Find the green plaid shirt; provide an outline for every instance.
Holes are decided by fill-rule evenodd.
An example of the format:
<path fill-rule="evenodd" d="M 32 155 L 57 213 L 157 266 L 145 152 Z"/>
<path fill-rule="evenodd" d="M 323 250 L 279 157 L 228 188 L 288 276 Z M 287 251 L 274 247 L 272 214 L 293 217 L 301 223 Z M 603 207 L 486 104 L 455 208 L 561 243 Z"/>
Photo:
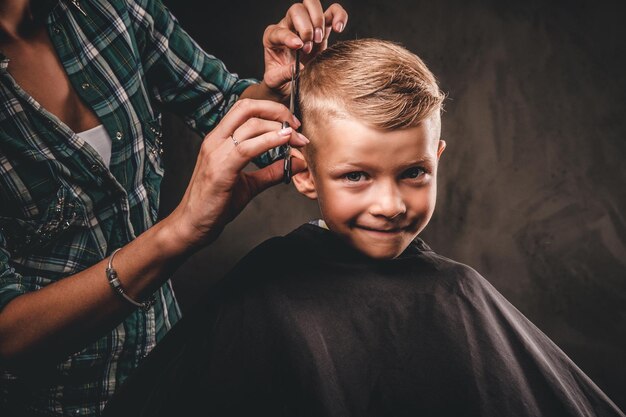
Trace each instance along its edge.
<path fill-rule="evenodd" d="M 18 86 L 7 70 L 11 61 L 0 55 L 0 310 L 16 296 L 34 291 L 97 263 L 153 225 L 157 218 L 160 182 L 162 177 L 160 116 L 152 105 L 156 103 L 185 118 L 188 124 L 203 134 L 207 133 L 252 81 L 239 79 L 228 71 L 220 61 L 202 51 L 158 0 L 73 0 L 50 1 L 46 23 L 53 44 L 75 90 L 97 115 L 113 140 L 110 167 L 105 166 L 98 153 Z M 29 377 L 0 368 L 0 416 L 14 415 L 16 406 L 25 414 L 62 415 L 98 415 L 117 387 L 181 316 L 169 281 L 156 294 L 156 305 L 148 312 L 136 311 L 110 333 L 58 364 Z"/>

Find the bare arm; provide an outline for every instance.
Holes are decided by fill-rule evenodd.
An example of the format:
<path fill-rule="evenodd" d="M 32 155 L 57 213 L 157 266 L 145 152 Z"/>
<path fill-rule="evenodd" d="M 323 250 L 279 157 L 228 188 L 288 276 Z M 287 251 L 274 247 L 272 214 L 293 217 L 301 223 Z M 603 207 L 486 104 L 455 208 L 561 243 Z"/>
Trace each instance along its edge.
<path fill-rule="evenodd" d="M 294 126 L 300 125 L 286 107 L 277 103 L 266 101 L 240 100 L 204 140 L 190 183 L 181 202 L 172 214 L 148 230 L 123 248 L 115 257 L 114 266 L 128 295 L 137 300 L 143 300 L 162 285 L 172 272 L 189 254 L 215 240 L 226 224 L 236 216 L 255 195 L 282 179 L 282 166 L 280 162 L 253 172 L 241 172 L 252 158 L 270 149 L 290 141 L 291 145 L 300 146 L 306 143 L 304 137 L 292 131 L 280 132 L 280 120 L 291 120 Z M 35 292 L 16 297 L 0 311 L 0 361 L 16 367 L 27 363 L 34 365 L 34 361 L 61 359 L 101 336 L 121 322 L 135 308 L 112 291 L 105 276 L 107 259 L 89 268 Z M 230 137 L 234 133 L 239 143 L 237 147 Z M 294 165 L 295 173 L 304 167 Z"/>
<path fill-rule="evenodd" d="M 0 357 L 19 366 L 22 361 L 61 359 L 72 352 L 80 350 L 85 344 L 98 338 L 121 322 L 135 307 L 113 292 L 105 275 L 108 258 L 89 268 L 34 292 L 17 297 L 0 312 Z M 124 289 L 131 298 L 142 300 L 158 289 L 186 256 L 188 251 L 184 247 L 175 245 L 167 229 L 167 222 L 163 220 L 123 248 L 115 257 L 114 266 L 118 273 Z"/>

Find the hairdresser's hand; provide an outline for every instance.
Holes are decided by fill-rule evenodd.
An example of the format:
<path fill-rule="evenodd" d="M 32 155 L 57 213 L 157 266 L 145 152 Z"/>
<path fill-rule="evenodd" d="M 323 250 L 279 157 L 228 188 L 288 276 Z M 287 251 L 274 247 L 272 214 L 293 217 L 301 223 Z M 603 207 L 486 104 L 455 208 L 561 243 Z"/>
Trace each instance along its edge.
<path fill-rule="evenodd" d="M 265 70 L 263 83 L 276 94 L 284 99 L 289 95 L 291 74 L 293 63 L 293 50 L 302 49 L 301 61 L 304 65 L 320 52 L 326 49 L 331 31 L 342 32 L 347 24 L 348 18 L 347 12 L 337 2 L 324 11 L 319 0 L 305 0 L 301 3 L 296 3 L 291 6 L 282 20 L 276 24 L 268 26 L 264 33 L 263 40 L 265 63 Z"/>
<path fill-rule="evenodd" d="M 292 146 L 304 146 L 308 141 L 304 136 L 289 128 L 281 130 L 281 121 L 288 121 L 294 129 L 300 126 L 299 122 L 284 105 L 270 101 L 244 99 L 237 102 L 213 131 L 204 138 L 190 182 L 181 202 L 171 215 L 163 220 L 178 252 L 183 252 L 203 246 L 215 240 L 226 224 L 236 217 L 253 197 L 267 188 L 282 181 L 283 175 L 283 161 L 280 160 L 264 168 L 253 171 L 242 172 L 252 159 L 271 149 L 289 142 Z M 293 159 L 292 168 L 294 173 L 302 171 L 305 165 L 302 161 Z"/>

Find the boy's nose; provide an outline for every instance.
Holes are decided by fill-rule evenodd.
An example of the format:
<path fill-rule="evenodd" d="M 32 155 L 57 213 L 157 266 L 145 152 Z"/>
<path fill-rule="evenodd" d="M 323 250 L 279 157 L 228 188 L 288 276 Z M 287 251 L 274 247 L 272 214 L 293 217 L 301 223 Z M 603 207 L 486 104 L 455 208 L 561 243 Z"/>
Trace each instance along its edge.
<path fill-rule="evenodd" d="M 392 219 L 402 214 L 406 213 L 406 205 L 400 191 L 395 185 L 387 185 L 379 187 L 375 191 L 374 200 L 369 209 L 370 214 L 377 216 L 381 216 Z"/>

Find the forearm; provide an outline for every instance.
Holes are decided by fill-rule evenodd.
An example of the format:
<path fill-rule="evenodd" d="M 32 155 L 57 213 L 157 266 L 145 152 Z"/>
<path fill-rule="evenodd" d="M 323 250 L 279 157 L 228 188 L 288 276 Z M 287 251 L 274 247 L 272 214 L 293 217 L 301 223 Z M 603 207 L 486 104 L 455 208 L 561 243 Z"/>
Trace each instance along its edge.
<path fill-rule="evenodd" d="M 112 290 L 105 275 L 108 258 L 91 267 L 37 291 L 20 296 L 11 301 L 0 313 L 0 360 L 15 366 L 42 360 L 60 360 L 110 331 L 136 308 Z M 162 285 L 186 255 L 184 246 L 174 246 L 164 222 L 157 224 L 124 247 L 115 257 L 114 264 L 126 293 L 133 299 L 144 300 Z"/>
<path fill-rule="evenodd" d="M 113 265 L 126 292 L 132 299 L 143 300 L 160 287 L 181 262 L 194 251 L 213 242 L 228 222 L 240 213 L 253 196 L 282 179 L 282 170 L 276 165 L 248 173 L 242 171 L 252 158 L 286 143 L 291 139 L 294 146 L 303 146 L 307 142 L 290 131 L 276 130 L 281 127 L 275 120 L 289 120 L 295 127 L 298 123 L 285 106 L 266 101 L 247 100 L 234 108 L 203 141 L 189 185 L 178 207 L 168 216 L 124 247 L 116 256 Z M 13 366 L 43 360 L 60 360 L 106 334 L 132 312 L 135 307 L 111 290 L 105 274 L 108 258 L 89 268 L 34 292 L 15 297 L 0 312 L 0 362 L 12 362 Z M 241 132 L 241 138 L 245 138 L 235 151 L 235 146 L 227 136 L 236 131 Z M 254 118 L 262 119 L 263 130 L 253 129 L 245 122 Z"/>

